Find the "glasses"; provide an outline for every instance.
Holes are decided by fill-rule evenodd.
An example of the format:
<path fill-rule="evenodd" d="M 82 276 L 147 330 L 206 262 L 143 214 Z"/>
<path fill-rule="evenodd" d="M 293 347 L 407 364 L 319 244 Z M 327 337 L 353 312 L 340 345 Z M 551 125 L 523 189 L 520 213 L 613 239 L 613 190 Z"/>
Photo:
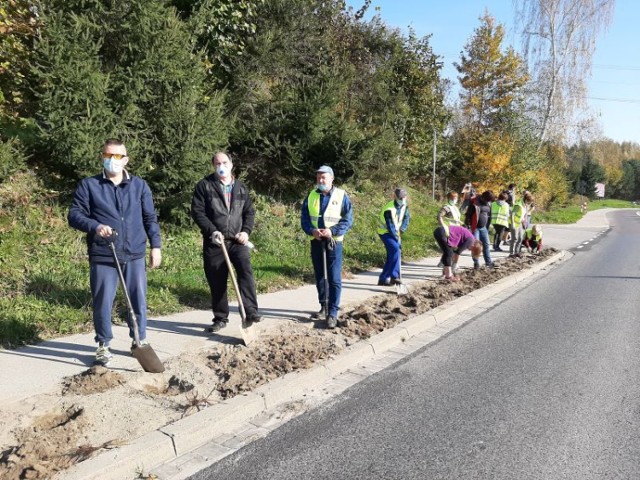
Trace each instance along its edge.
<path fill-rule="evenodd" d="M 120 160 L 125 157 L 127 156 L 123 154 L 104 154 L 103 153 L 102 158 L 106 160 L 111 159 Z"/>

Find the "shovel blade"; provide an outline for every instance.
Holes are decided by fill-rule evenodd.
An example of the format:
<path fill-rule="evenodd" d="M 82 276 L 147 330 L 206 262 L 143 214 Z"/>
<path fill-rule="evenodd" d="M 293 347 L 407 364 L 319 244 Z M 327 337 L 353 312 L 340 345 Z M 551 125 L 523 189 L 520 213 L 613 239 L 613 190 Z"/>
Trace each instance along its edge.
<path fill-rule="evenodd" d="M 138 361 L 144 371 L 152 373 L 161 373 L 165 370 L 164 366 L 151 346 L 152 345 L 141 345 L 133 349 L 132 354 Z"/>
<path fill-rule="evenodd" d="M 241 331 L 241 335 L 244 345 L 248 346 L 256 340 L 257 338 L 256 326 L 252 323 L 247 326 L 246 322 L 242 322 Z"/>
<path fill-rule="evenodd" d="M 396 284 L 396 289 L 397 295 L 404 295 L 408 294 L 408 290 L 407 285 L 401 283 L 397 285 Z"/>

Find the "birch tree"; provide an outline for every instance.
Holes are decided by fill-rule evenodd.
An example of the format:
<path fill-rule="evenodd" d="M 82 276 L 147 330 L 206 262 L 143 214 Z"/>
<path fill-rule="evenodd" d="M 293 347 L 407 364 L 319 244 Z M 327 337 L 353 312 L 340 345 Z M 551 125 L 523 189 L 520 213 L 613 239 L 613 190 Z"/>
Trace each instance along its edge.
<path fill-rule="evenodd" d="M 586 80 L 590 75 L 597 36 L 610 25 L 613 14 L 615 0 L 514 0 L 517 20 L 522 29 L 523 47 L 523 54 L 528 64 L 531 80 L 529 88 L 530 109 L 534 122 L 537 126 L 539 146 L 545 141 L 564 142 L 572 128 L 578 126 L 578 113 L 586 109 Z"/>

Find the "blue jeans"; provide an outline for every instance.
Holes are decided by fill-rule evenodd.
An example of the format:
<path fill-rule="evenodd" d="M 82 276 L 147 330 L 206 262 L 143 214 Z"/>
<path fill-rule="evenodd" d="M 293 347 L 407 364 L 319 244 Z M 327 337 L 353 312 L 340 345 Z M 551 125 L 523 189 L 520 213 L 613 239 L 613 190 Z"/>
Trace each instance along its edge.
<path fill-rule="evenodd" d="M 96 334 L 95 341 L 108 345 L 113 338 L 111 318 L 112 309 L 117 287 L 119 282 L 119 278 L 115 264 L 90 263 L 90 283 L 93 307 L 93 321 Z M 147 282 L 145 257 L 122 264 L 121 265 L 126 284 L 138 325 L 139 339 L 143 341 L 146 337 L 147 313 L 146 297 L 147 291 Z M 133 324 L 128 311 L 127 322 L 129 326 L 129 336 L 134 339 Z"/>
<path fill-rule="evenodd" d="M 379 235 L 386 249 L 386 260 L 379 278 L 380 281 L 385 282 L 392 278 L 397 279 L 400 275 L 400 244 L 397 238 L 393 235 L 389 233 L 382 234 L 384 235 Z"/>
<path fill-rule="evenodd" d="M 335 317 L 338 316 L 342 285 L 341 278 L 343 247 L 342 242 L 336 242 L 333 250 L 327 249 L 327 277 L 329 286 L 328 297 L 328 314 Z M 315 239 L 311 241 L 311 255 L 315 276 L 319 302 L 323 306 L 326 301 L 326 291 L 324 279 L 323 258 L 323 251 L 322 242 Z"/>
<path fill-rule="evenodd" d="M 492 261 L 490 253 L 490 248 L 489 235 L 487 227 L 481 227 L 476 229 L 474 233 L 474 237 L 482 242 L 483 246 L 483 255 L 485 264 L 490 265 Z"/>

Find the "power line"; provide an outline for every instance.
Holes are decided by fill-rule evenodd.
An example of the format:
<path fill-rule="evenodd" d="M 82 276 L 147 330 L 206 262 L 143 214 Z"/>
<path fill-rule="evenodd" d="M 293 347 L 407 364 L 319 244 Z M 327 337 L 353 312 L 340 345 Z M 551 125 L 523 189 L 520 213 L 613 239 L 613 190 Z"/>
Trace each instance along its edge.
<path fill-rule="evenodd" d="M 602 69 L 619 70 L 621 70 L 640 71 L 640 66 L 628 66 L 612 65 L 594 64 L 593 67 Z"/>
<path fill-rule="evenodd" d="M 640 104 L 640 100 L 638 99 L 620 99 L 614 98 L 594 97 L 586 97 L 591 100 L 605 101 L 622 103 L 639 104 Z"/>

